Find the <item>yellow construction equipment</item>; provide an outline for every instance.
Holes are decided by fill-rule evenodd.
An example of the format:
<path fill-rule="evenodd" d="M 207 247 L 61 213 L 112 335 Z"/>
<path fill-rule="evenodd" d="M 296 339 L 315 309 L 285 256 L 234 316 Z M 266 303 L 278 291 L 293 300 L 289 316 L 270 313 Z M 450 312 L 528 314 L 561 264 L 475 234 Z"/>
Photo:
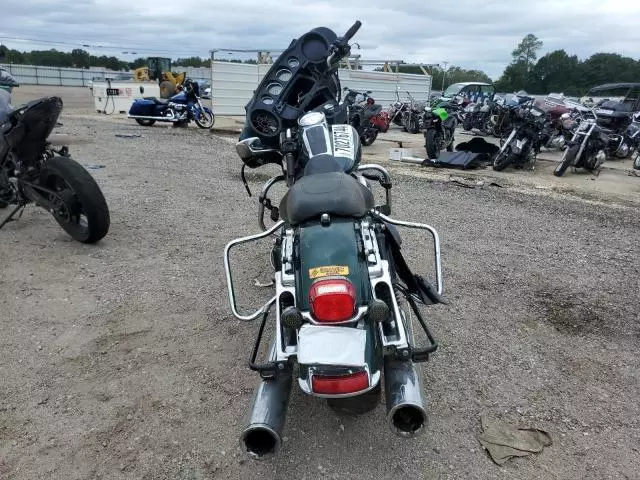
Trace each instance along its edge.
<path fill-rule="evenodd" d="M 147 66 L 138 68 L 134 70 L 134 79 L 137 81 L 158 81 L 160 88 L 161 98 L 169 98 L 176 93 L 178 85 L 182 84 L 186 77 L 186 72 L 171 72 L 171 59 L 164 57 L 149 57 L 147 60 Z"/>

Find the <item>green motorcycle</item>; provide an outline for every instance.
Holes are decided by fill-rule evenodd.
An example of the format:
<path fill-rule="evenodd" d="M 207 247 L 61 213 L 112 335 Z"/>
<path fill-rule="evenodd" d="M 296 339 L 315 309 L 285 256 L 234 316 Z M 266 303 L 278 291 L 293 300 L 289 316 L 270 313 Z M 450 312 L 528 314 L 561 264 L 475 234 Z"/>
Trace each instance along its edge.
<path fill-rule="evenodd" d="M 447 104 L 436 108 L 425 107 L 422 118 L 422 128 L 424 132 L 425 140 L 425 147 L 428 159 L 438 159 L 442 150 L 453 151 L 454 136 L 457 125 L 457 119 L 453 112 L 458 111 L 458 106 L 451 104 Z"/>
<path fill-rule="evenodd" d="M 361 414 L 378 406 L 384 389 L 388 422 L 400 436 L 410 437 L 425 429 L 426 404 L 416 363 L 425 362 L 438 347 L 416 304 L 443 303 L 439 239 L 436 231 L 428 225 L 389 218 L 391 180 L 387 171 L 378 165 L 361 165 L 361 143 L 340 100 L 341 90 L 337 73 L 338 63 L 350 53 L 348 41 L 361 26 L 358 21 L 342 38 L 324 27 L 314 29 L 293 42 L 272 65 L 247 106 L 246 125 L 235 148 L 245 167 L 255 168 L 272 162 L 281 166 L 283 172 L 265 183 L 259 196 L 259 223 L 263 232 L 230 241 L 224 250 L 224 264 L 232 314 L 242 321 L 261 321 L 248 366 L 261 376 L 247 424 L 241 434 L 241 446 L 253 459 L 261 459 L 276 452 L 281 444 L 289 395 L 295 377 L 300 389 L 309 396 L 325 398 L 333 409 Z M 238 310 L 230 257 L 236 246 L 268 237 L 273 238 L 271 260 L 274 270 L 275 293 L 267 303 L 249 315 Z M 397 226 L 427 231 L 433 238 L 435 261 L 435 288 L 422 277 L 412 273 L 402 255 Z M 273 332 L 266 359 L 257 359 L 269 317 Z M 281 182 L 289 187 L 278 207 L 269 200 L 270 188 Z M 377 182 L 385 189 L 385 201 L 376 206 L 370 182 Z M 411 314 L 417 319 L 426 339 L 419 346 L 415 341 Z M 267 228 L 264 215 L 268 209 L 273 225 Z"/>

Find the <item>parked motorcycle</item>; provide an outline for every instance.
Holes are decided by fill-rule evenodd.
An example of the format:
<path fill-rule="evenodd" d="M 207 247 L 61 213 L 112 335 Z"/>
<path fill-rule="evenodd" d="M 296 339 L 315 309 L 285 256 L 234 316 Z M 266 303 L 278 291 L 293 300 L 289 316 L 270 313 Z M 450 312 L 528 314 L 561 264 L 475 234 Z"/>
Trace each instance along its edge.
<path fill-rule="evenodd" d="M 349 117 L 349 124 L 355 128 L 358 133 L 362 146 L 369 146 L 374 143 L 380 130 L 373 119 L 381 113 L 382 107 L 374 102 L 376 101 L 370 96 L 371 91 L 359 92 L 345 87 L 343 91 L 347 92 L 343 103 L 347 105 Z M 359 96 L 363 99 L 360 102 L 356 102 Z"/>
<path fill-rule="evenodd" d="M 351 52 L 348 42 L 362 25 L 357 21 L 342 38 L 326 27 L 316 28 L 294 40 L 273 64 L 246 107 L 246 125 L 235 148 L 245 167 L 254 168 L 271 163 L 280 165 L 283 173 L 265 182 L 259 197 L 259 224 L 264 232 L 229 241 L 223 254 L 231 310 L 238 319 L 248 321 L 262 319 L 250 360 L 250 368 L 261 375 L 248 422 L 241 435 L 242 446 L 252 458 L 260 459 L 276 452 L 281 443 L 289 395 L 297 371 L 297 385 L 308 395 L 327 399 L 332 408 L 359 414 L 378 405 L 384 385 L 388 423 L 400 436 L 411 437 L 425 428 L 426 406 L 416 363 L 424 361 L 438 348 L 415 302 L 443 303 L 439 240 L 435 230 L 427 225 L 389 218 L 391 180 L 386 170 L 378 165 L 361 165 L 361 147 L 357 132 L 348 122 L 347 107 L 339 103 L 340 85 L 337 70 L 340 60 Z M 249 315 L 238 312 L 230 256 L 236 246 L 267 237 L 275 238 L 270 257 L 274 268 L 275 294 L 265 305 Z M 431 286 L 422 276 L 412 274 L 401 254 L 397 225 L 430 232 L 435 247 L 436 287 Z M 257 359 L 269 313 L 274 310 L 273 333 L 266 362 Z M 289 187 L 278 207 L 268 197 L 271 187 L 281 181 Z M 409 308 L 427 337 L 427 346 L 416 345 Z M 376 206 L 369 182 L 379 182 L 386 191 L 386 202 Z M 269 209 L 273 227 L 265 226 L 264 212 Z M 274 82 L 281 86 L 278 95 L 268 91 Z M 283 81 L 280 73 L 284 68 L 290 73 Z"/>
<path fill-rule="evenodd" d="M 453 151 L 453 147 L 455 130 L 458 124 L 455 114 L 460 108 L 456 105 L 450 103 L 437 108 L 426 107 L 422 119 L 422 127 L 424 131 L 426 152 L 429 159 L 437 159 L 440 155 L 441 150 Z"/>
<path fill-rule="evenodd" d="M 428 104 L 418 101 L 407 91 L 406 93 L 409 99 L 408 107 L 404 109 L 402 117 L 402 124 L 404 131 L 414 134 L 418 133 L 420 130 L 420 126 L 421 118 L 424 108 Z"/>
<path fill-rule="evenodd" d="M 182 91 L 165 100 L 152 97 L 137 99 L 132 104 L 128 113 L 128 118 L 134 118 L 138 124 L 145 126 L 152 126 L 156 121 L 163 122 L 169 122 L 182 125 L 187 124 L 192 120 L 202 129 L 211 128 L 216 120 L 212 110 L 202 105 L 199 95 L 199 84 L 191 79 L 186 79 Z"/>
<path fill-rule="evenodd" d="M 471 103 L 466 106 L 465 110 L 464 120 L 462 126 L 464 131 L 469 131 L 476 129 L 487 135 L 491 133 L 491 128 L 489 124 L 489 121 L 491 117 L 491 104 L 487 101 L 480 103 Z"/>
<path fill-rule="evenodd" d="M 567 147 L 560 162 L 554 170 L 554 175 L 558 177 L 562 176 L 569 167 L 578 168 L 583 168 L 593 173 L 598 174 L 602 165 L 607 157 L 607 152 L 611 153 L 611 150 L 616 147 L 612 145 L 611 137 L 605 129 L 598 125 L 596 117 L 585 118 L 581 121 L 572 138 L 567 144 Z"/>
<path fill-rule="evenodd" d="M 50 212 L 61 227 L 74 239 L 83 243 L 96 243 L 107 234 L 110 224 L 109 210 L 102 192 L 91 174 L 70 157 L 69 149 L 59 144 L 57 150 L 48 138 L 56 125 L 63 108 L 63 101 L 58 97 L 44 97 L 15 108 L 11 108 L 9 92 L 0 91 L 0 209 L 11 205 L 15 207 L 0 224 L 1 229 L 20 211 L 19 219 L 27 204 L 34 203 Z"/>
<path fill-rule="evenodd" d="M 502 145 L 494 160 L 493 169 L 497 171 L 501 171 L 511 165 L 517 168 L 522 168 L 527 165 L 530 169 L 534 168 L 537 155 L 540 152 L 542 133 L 548 122 L 548 118 L 545 112 L 537 107 L 533 103 L 534 99 L 530 98 L 528 102 L 524 103 L 519 109 L 514 127 L 511 133 L 507 138 Z"/>

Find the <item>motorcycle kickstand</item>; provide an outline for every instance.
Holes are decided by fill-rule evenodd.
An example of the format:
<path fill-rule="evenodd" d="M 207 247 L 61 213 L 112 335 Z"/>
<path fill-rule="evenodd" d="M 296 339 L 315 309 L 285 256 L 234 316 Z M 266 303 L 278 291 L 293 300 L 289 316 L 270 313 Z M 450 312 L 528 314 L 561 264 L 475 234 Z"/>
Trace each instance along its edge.
<path fill-rule="evenodd" d="M 19 204 L 0 224 L 0 229 L 2 229 L 5 225 L 11 221 L 15 221 L 20 219 L 26 207 L 26 204 Z M 22 209 L 19 214 L 17 218 L 13 218 L 14 216 L 20 209 Z"/>

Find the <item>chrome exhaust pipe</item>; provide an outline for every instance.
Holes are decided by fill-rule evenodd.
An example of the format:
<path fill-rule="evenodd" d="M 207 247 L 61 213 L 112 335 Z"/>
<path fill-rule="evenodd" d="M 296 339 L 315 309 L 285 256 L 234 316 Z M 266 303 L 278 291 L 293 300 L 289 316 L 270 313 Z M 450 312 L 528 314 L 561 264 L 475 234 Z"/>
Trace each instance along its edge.
<path fill-rule="evenodd" d="M 419 372 L 411 360 L 397 360 L 390 357 L 384 357 L 384 384 L 387 415 L 387 419 L 393 431 L 403 437 L 411 437 L 420 433 L 424 430 L 427 423 L 426 402 L 423 396 Z"/>
<path fill-rule="evenodd" d="M 276 453 L 282 444 L 282 432 L 284 428 L 287 408 L 292 385 L 292 372 L 279 371 L 276 379 L 270 380 L 262 380 L 256 390 L 253 406 L 246 426 L 241 435 L 241 446 L 253 459 L 260 460 Z"/>

